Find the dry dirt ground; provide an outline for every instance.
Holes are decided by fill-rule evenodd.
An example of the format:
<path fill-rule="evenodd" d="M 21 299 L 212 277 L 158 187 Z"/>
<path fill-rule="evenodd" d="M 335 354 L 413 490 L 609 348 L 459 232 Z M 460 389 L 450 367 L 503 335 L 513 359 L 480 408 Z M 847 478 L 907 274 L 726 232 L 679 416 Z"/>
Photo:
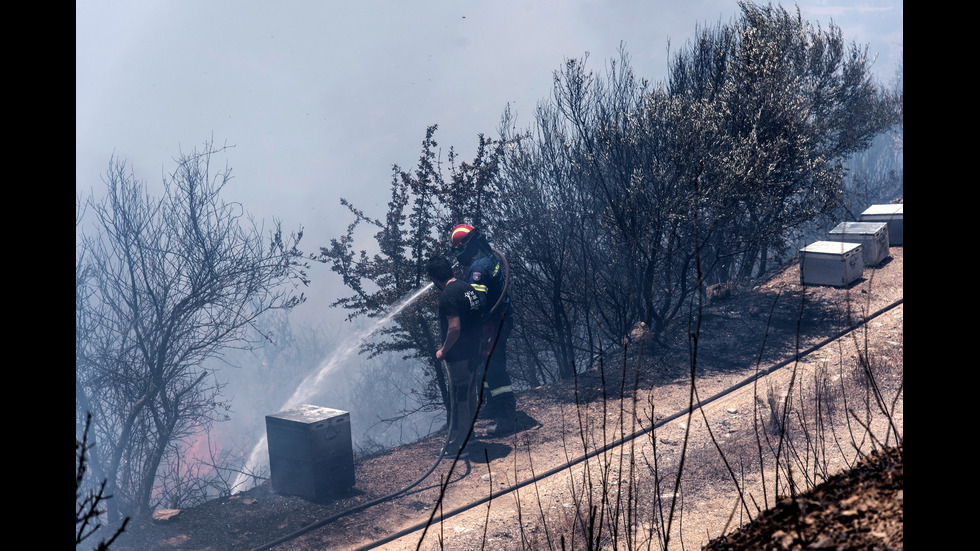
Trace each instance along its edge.
<path fill-rule="evenodd" d="M 600 365 L 573 380 L 518 393 L 520 431 L 506 438 L 484 439 L 479 423 L 468 461 L 441 461 L 424 481 L 418 479 L 434 466 L 443 434 L 355 460 L 355 486 L 349 494 L 314 500 L 275 493 L 268 482 L 246 492 L 181 511 L 167 523 L 134 520 L 112 548 L 117 551 L 208 550 L 431 549 L 903 549 L 903 248 L 892 246 L 889 257 L 847 288 L 800 285 L 798 266 L 792 265 L 748 290 L 713 295 L 699 319 L 674 342 L 635 342 L 624 351 L 605 354 Z M 780 430 L 774 423 L 784 411 L 789 424 Z"/>

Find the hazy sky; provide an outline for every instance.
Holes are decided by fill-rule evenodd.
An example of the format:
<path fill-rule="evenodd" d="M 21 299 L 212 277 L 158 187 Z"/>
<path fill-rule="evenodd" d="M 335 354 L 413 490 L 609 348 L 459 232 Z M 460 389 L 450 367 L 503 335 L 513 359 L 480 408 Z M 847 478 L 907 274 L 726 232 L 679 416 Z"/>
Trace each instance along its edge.
<path fill-rule="evenodd" d="M 332 1 L 158 0 L 152 1 L 76 0 L 76 193 L 102 189 L 101 177 L 113 155 L 128 162 L 138 177 L 154 185 L 174 166 L 172 159 L 210 139 L 235 146 L 217 162 L 230 165 L 235 176 L 226 194 L 261 219 L 280 218 L 287 230 L 305 226 L 304 249 L 312 252 L 343 232 L 350 219 L 338 200 L 346 196 L 369 215 L 379 217 L 384 213 L 393 164 L 413 169 L 428 125 L 439 124 L 436 138 L 445 154 L 452 145 L 465 161 L 473 158 L 477 133 L 494 136 L 504 105 L 510 103 L 522 127 L 530 123 L 534 106 L 551 92 L 552 75 L 565 59 L 589 53 L 589 67 L 600 71 L 623 42 L 637 74 L 654 82 L 665 79 L 668 43 L 676 50 L 692 35 L 697 25 L 731 21 L 738 11 L 736 0 L 508 0 Z M 846 40 L 868 45 L 879 57 L 874 68 L 882 82 L 891 81 L 900 60 L 903 37 L 903 3 L 899 0 L 806 0 L 797 3 L 806 20 L 840 25 Z M 312 308 L 320 309 L 337 296 L 334 277 L 322 265 L 313 271 Z"/>

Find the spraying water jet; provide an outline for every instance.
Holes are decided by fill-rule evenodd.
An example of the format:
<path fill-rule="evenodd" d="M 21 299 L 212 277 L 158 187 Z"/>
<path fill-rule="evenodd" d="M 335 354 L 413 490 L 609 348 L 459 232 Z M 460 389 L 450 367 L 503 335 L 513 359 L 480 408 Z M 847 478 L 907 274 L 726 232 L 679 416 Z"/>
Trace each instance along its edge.
<path fill-rule="evenodd" d="M 353 354 L 377 331 L 403 310 L 432 288 L 434 284 L 430 282 L 393 306 L 386 314 L 371 326 L 345 341 L 332 355 L 320 364 L 318 368 L 304 379 L 280 409 L 280 413 L 294 410 L 303 405 L 319 392 L 328 375 L 347 360 Z M 244 467 L 232 487 L 235 494 L 244 490 L 249 477 L 246 473 L 254 473 L 269 455 L 268 435 L 264 435 L 252 450 Z"/>

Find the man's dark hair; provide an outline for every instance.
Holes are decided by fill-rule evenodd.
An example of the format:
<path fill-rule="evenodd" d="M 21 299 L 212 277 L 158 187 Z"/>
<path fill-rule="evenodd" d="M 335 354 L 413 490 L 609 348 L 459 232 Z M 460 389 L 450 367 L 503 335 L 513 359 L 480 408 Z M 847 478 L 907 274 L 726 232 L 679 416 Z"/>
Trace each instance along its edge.
<path fill-rule="evenodd" d="M 427 266 L 427 274 L 431 280 L 443 282 L 453 278 L 454 275 L 452 267 L 448 261 L 442 256 L 434 255 L 429 260 Z"/>

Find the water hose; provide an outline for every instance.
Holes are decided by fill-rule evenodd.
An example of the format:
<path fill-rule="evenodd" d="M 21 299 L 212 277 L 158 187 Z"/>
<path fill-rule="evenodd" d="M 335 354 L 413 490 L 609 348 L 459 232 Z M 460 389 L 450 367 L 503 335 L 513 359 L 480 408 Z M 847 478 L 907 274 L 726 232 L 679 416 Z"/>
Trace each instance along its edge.
<path fill-rule="evenodd" d="M 509 276 L 510 274 L 509 265 L 505 256 L 500 252 L 492 247 L 491 250 L 494 254 L 500 260 L 504 267 L 504 284 L 499 297 L 494 305 L 488 313 L 486 317 L 487 320 L 491 319 L 499 308 L 505 298 L 509 285 Z"/>

